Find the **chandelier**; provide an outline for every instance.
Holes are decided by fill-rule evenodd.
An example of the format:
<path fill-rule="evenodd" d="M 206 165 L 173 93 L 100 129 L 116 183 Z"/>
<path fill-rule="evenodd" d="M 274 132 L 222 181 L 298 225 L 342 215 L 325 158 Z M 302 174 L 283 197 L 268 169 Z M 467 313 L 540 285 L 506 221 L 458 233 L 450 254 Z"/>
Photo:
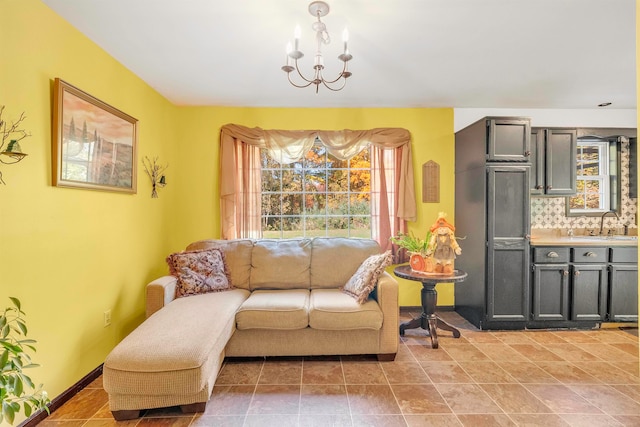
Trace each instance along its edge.
<path fill-rule="evenodd" d="M 312 24 L 312 28 L 316 33 L 317 50 L 315 54 L 313 70 L 313 78 L 309 79 L 303 75 L 298 66 L 298 60 L 305 55 L 299 49 L 300 27 L 296 25 L 294 36 L 294 45 L 293 50 L 290 41 L 287 45 L 287 53 L 286 64 L 280 68 L 287 73 L 288 81 L 294 86 L 298 88 L 305 88 L 313 84 L 316 86 L 316 94 L 321 84 L 333 91 L 340 91 L 345 87 L 347 78 L 353 74 L 348 71 L 348 63 L 352 58 L 347 46 L 348 38 L 348 32 L 345 27 L 343 34 L 343 53 L 338 56 L 339 60 L 343 61 L 343 69 L 334 80 L 326 80 L 323 75 L 324 63 L 321 49 L 322 45 L 330 43 L 330 37 L 325 25 L 320 19 L 329 13 L 329 5 L 323 1 L 312 1 L 308 7 L 309 13 L 317 18 L 317 21 Z M 299 84 L 292 80 L 291 73 L 295 70 L 303 82 Z"/>

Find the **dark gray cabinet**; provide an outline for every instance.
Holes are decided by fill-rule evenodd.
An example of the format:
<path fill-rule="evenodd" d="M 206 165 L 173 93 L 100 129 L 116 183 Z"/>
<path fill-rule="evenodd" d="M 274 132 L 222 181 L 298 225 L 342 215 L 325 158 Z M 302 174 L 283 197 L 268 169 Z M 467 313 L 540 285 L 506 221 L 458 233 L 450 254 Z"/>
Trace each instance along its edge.
<path fill-rule="evenodd" d="M 455 213 L 456 235 L 467 237 L 460 243 L 464 252 L 456 261 L 456 267 L 468 272 L 468 279 L 455 287 L 455 297 L 456 311 L 480 329 L 519 329 L 525 327 L 530 309 L 529 271 L 530 259 L 530 232 L 529 155 L 530 126 L 528 118 L 497 118 L 487 117 L 456 133 L 456 208 Z"/>
<path fill-rule="evenodd" d="M 637 248 L 625 248 L 617 247 L 611 249 L 609 269 L 609 320 L 615 322 L 623 322 L 627 321 L 638 322 L 638 285 Z"/>
<path fill-rule="evenodd" d="M 532 293 L 531 316 L 527 326 L 531 328 L 550 327 L 593 327 L 598 323 L 609 321 L 619 322 L 628 321 L 637 321 L 638 303 L 637 247 L 587 247 L 533 247 L 532 252 Z"/>
<path fill-rule="evenodd" d="M 565 263 L 557 264 L 534 264 L 533 268 L 532 291 L 532 319 L 535 321 L 564 321 L 568 320 L 569 312 L 569 265 Z"/>
<path fill-rule="evenodd" d="M 492 162 L 529 162 L 531 154 L 530 141 L 531 128 L 529 119 L 507 118 L 486 118 L 487 132 L 487 161 Z"/>
<path fill-rule="evenodd" d="M 573 129 L 551 129 L 533 128 L 531 135 L 531 163 L 532 167 L 530 188 L 532 195 L 550 195 L 554 196 L 567 195 L 572 195 L 576 193 L 576 168 L 577 146 L 577 131 Z"/>
<path fill-rule="evenodd" d="M 607 311 L 607 295 L 608 285 L 606 264 L 597 264 L 572 264 L 571 269 L 571 320 L 578 321 L 593 321 L 600 322 L 605 320 Z"/>
<path fill-rule="evenodd" d="M 604 321 L 606 314 L 607 282 L 606 265 L 606 248 L 535 247 L 532 251 L 532 307 L 530 327 L 548 327 L 579 326 L 581 322 L 588 321 L 589 325 L 582 326 L 590 327 L 599 321 Z M 602 261 L 597 263 L 590 261 Z"/>

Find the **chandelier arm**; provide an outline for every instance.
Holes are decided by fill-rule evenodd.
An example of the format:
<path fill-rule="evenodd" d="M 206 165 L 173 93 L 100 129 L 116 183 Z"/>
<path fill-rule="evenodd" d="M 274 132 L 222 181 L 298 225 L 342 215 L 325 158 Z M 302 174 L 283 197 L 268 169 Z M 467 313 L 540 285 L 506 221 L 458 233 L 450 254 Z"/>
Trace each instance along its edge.
<path fill-rule="evenodd" d="M 344 79 L 342 85 L 338 88 L 332 88 L 332 87 L 328 85 L 334 83 L 338 80 L 334 80 L 333 82 L 327 82 L 323 80 L 322 83 L 326 88 L 332 91 L 336 91 L 335 92 L 342 90 L 346 85 L 347 79 Z"/>
<path fill-rule="evenodd" d="M 287 73 L 288 80 L 290 84 L 297 88 L 305 88 L 310 86 L 313 82 L 314 81 L 310 81 L 306 80 L 305 78 L 305 81 L 307 81 L 307 84 L 301 85 L 297 84 L 291 79 L 290 74 L 291 73 Z"/>
<path fill-rule="evenodd" d="M 298 63 L 297 58 L 294 62 L 296 72 L 297 72 L 301 79 L 302 79 L 310 84 L 314 82 L 314 80 L 310 80 L 303 76 L 301 72 L 299 66 L 298 68 Z M 308 85 L 304 86 L 301 87 L 307 87 Z"/>

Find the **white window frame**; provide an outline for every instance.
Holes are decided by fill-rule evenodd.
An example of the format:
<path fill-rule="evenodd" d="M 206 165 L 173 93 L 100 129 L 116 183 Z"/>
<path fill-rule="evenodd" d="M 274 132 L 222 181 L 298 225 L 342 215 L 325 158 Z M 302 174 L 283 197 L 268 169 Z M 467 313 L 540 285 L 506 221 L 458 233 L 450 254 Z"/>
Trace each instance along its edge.
<path fill-rule="evenodd" d="M 609 141 L 596 139 L 591 140 L 584 140 L 578 141 L 577 147 L 579 151 L 586 146 L 594 146 L 598 148 L 599 156 L 599 168 L 600 174 L 587 176 L 581 174 L 581 168 L 577 169 L 576 181 L 598 181 L 601 195 L 600 200 L 600 205 L 597 209 L 593 208 L 582 208 L 584 209 L 568 208 L 571 214 L 583 215 L 606 212 L 610 210 L 611 202 L 609 158 Z M 569 204 L 570 198 L 567 201 Z M 580 166 L 578 161 L 578 167 Z M 586 185 L 583 187 L 586 189 Z M 585 198 L 586 201 L 586 193 Z"/>
<path fill-rule="evenodd" d="M 300 218 L 301 222 L 301 226 L 298 234 L 288 237 L 309 237 L 307 227 L 307 219 L 311 220 L 323 216 L 325 219 L 325 228 L 323 237 L 330 236 L 329 232 L 334 229 L 329 226 L 331 219 L 339 219 L 346 218 L 347 224 L 346 233 L 343 237 L 355 237 L 352 233 L 351 218 L 366 218 L 369 222 L 369 236 L 362 236 L 359 232 L 357 237 L 365 237 L 372 238 L 373 232 L 373 228 L 372 223 L 373 219 L 371 201 L 373 200 L 369 191 L 370 199 L 369 215 L 351 213 L 351 202 L 349 205 L 347 214 L 340 215 L 329 212 L 328 200 L 330 195 L 338 195 L 345 196 L 350 201 L 353 195 L 362 194 L 358 192 L 352 192 L 350 183 L 347 191 L 340 191 L 336 192 L 328 190 L 328 185 L 325 185 L 325 190 L 321 194 L 325 195 L 324 215 L 310 214 L 306 214 L 304 202 L 307 194 L 319 194 L 316 192 L 310 193 L 306 191 L 306 169 L 302 165 L 302 182 L 301 191 L 294 193 L 301 196 L 302 202 L 301 215 L 286 215 L 281 213 L 278 215 L 270 215 L 269 218 L 280 218 L 280 223 L 279 238 L 283 240 L 285 231 L 282 226 L 284 218 Z M 261 168 L 267 171 L 279 169 L 281 182 L 279 191 L 264 192 L 261 188 L 261 199 L 265 194 L 280 195 L 281 211 L 282 210 L 283 196 L 291 194 L 283 190 L 282 176 L 283 172 L 291 168 L 280 166 L 280 168 Z M 343 170 L 347 171 L 347 181 L 351 183 L 351 170 L 364 170 L 361 168 L 352 169 L 350 165 L 345 168 L 328 168 L 326 159 L 331 155 L 325 151 L 325 164 L 324 169 L 328 179 L 329 171 L 336 170 Z M 265 217 L 265 212 L 261 212 L 262 219 L 260 224 L 264 223 Z M 369 151 L 369 155 L 371 158 L 371 145 L 365 149 Z M 314 148 L 322 144 L 316 141 Z M 294 162 L 304 164 L 304 158 L 298 162 Z M 263 229 L 262 233 L 268 232 Z M 373 174 L 371 172 L 370 180 Z"/>

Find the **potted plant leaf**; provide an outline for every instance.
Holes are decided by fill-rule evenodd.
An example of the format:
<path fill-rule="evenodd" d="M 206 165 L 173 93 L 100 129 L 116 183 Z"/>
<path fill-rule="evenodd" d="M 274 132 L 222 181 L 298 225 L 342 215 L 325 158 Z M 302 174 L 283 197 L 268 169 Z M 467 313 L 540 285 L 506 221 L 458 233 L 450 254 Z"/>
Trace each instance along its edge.
<path fill-rule="evenodd" d="M 431 239 L 431 231 L 427 231 L 425 239 L 418 238 L 412 233 L 398 233 L 398 235 L 390 238 L 391 242 L 406 250 L 410 255 L 410 265 L 412 270 L 417 272 L 428 273 L 433 272 L 434 266 L 429 247 L 429 243 Z"/>
<path fill-rule="evenodd" d="M 24 318 L 25 314 L 21 309 L 21 302 L 16 297 L 9 297 L 13 304 L 0 313 L 0 423 L 4 421 L 13 424 L 15 415 L 23 411 L 25 416 L 29 417 L 34 411 L 43 409 L 49 411 L 47 404 L 50 402 L 46 392 L 42 388 L 42 384 L 36 387 L 30 377 L 24 373 L 26 369 L 40 366 L 32 362 L 28 350 L 35 351 L 36 340 L 26 338 L 28 330 Z"/>

